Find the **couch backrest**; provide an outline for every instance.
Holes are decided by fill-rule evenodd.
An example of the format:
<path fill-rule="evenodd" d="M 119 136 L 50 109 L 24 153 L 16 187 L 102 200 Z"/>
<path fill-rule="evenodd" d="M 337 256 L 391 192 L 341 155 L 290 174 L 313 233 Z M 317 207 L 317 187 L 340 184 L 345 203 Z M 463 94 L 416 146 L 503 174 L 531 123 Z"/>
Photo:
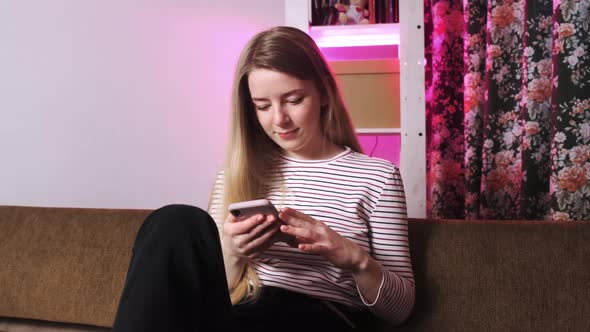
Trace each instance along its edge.
<path fill-rule="evenodd" d="M 590 222 L 475 221 L 431 221 L 411 220 L 409 229 L 416 280 L 417 300 L 414 312 L 409 321 L 403 326 L 402 331 L 590 331 Z"/>
<path fill-rule="evenodd" d="M 123 210 L 0 206 L 0 317 L 10 317 L 101 326 L 111 326 L 125 279 L 135 235 L 148 211 L 140 210 Z"/>

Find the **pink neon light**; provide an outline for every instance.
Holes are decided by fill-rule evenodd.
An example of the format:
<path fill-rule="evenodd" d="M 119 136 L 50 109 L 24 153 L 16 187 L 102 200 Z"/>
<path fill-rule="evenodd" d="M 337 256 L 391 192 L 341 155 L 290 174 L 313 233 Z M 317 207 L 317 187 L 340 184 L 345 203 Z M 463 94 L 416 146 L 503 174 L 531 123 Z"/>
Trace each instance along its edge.
<path fill-rule="evenodd" d="M 399 167 L 400 163 L 400 158 L 401 138 L 400 134 L 360 134 L 358 137 L 364 153 L 368 155 L 385 159 L 390 161 Z"/>
<path fill-rule="evenodd" d="M 316 42 L 320 48 L 338 47 L 361 46 L 399 45 L 399 24 L 375 24 L 353 25 L 319 26 L 311 26 L 309 30 L 309 34 Z"/>

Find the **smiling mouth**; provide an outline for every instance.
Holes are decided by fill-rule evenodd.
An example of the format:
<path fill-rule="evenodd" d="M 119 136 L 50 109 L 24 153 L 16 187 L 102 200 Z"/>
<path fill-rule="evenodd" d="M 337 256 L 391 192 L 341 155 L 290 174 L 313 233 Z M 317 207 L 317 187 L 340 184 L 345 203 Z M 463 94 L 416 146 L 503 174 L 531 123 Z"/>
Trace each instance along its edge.
<path fill-rule="evenodd" d="M 287 135 L 293 133 L 299 129 L 297 128 L 295 129 L 294 129 L 284 132 L 275 132 L 279 135 Z"/>
<path fill-rule="evenodd" d="M 281 138 L 283 140 L 290 140 L 295 138 L 296 137 L 297 137 L 298 128 L 295 129 L 283 132 L 276 132 L 277 136 Z"/>

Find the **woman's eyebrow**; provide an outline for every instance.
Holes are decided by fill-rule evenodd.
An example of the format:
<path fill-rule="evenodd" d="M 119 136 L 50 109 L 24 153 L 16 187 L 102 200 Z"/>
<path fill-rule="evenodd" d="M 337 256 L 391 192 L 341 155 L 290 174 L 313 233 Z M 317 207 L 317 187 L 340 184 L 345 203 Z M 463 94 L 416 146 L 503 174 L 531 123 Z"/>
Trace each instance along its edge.
<path fill-rule="evenodd" d="M 301 93 L 305 91 L 303 88 L 297 88 L 299 89 L 294 89 L 285 93 L 284 92 L 281 96 L 281 98 L 284 98 L 292 95 L 295 94 Z M 252 97 L 251 100 L 254 101 L 266 101 L 270 100 L 268 98 L 264 98 Z"/>
<path fill-rule="evenodd" d="M 282 97 L 284 97 L 289 96 L 294 94 L 303 93 L 304 91 L 304 89 L 302 88 L 298 88 L 300 89 L 295 89 L 283 94 Z"/>

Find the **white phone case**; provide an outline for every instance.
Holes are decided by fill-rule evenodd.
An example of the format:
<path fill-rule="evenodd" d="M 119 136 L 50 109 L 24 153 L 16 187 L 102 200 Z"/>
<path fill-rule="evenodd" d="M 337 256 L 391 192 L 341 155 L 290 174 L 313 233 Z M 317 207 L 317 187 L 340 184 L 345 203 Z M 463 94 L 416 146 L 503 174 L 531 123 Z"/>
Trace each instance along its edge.
<path fill-rule="evenodd" d="M 275 215 L 278 219 L 278 211 L 269 199 L 259 199 L 257 200 L 246 201 L 233 203 L 228 206 L 229 211 L 236 219 L 240 220 L 244 220 L 252 216 L 257 214 L 270 215 Z"/>

